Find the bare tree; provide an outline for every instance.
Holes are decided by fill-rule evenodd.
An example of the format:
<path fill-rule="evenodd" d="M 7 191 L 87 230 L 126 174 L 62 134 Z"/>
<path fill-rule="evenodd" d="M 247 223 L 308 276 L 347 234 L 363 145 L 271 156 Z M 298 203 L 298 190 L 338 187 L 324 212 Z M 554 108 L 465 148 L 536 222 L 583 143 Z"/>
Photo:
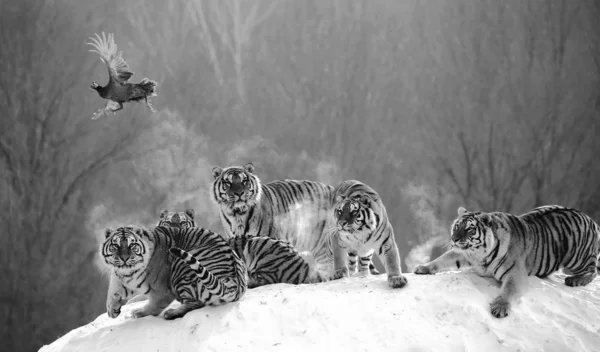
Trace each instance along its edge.
<path fill-rule="evenodd" d="M 63 4 L 43 1 L 39 2 L 26 1 L 18 2 L 2 2 L 1 34 L 3 44 L 0 50 L 1 73 L 0 78 L 0 105 L 4 111 L 0 135 L 0 183 L 7 196 L 0 199 L 3 210 L 0 214 L 3 241 L 0 251 L 0 265 L 7 269 L 7 275 L 0 291 L 4 324 L 2 339 L 9 349 L 28 349 L 33 341 L 39 343 L 42 336 L 48 336 L 48 331 L 56 329 L 57 321 L 45 322 L 46 317 L 61 316 L 65 320 L 81 320 L 81 313 L 90 311 L 94 307 L 77 304 L 64 306 L 52 303 L 61 291 L 70 290 L 69 296 L 81 295 L 92 280 L 96 279 L 90 259 L 97 253 L 95 238 L 86 234 L 86 229 L 82 225 L 86 207 L 86 185 L 114 160 L 131 157 L 131 146 L 148 121 L 135 114 L 107 123 L 110 118 L 92 122 L 90 105 L 101 102 L 96 99 L 86 107 L 75 93 L 81 86 L 80 79 L 89 69 L 87 52 L 80 42 L 69 40 L 66 33 L 76 32 L 76 24 L 85 22 L 85 14 L 76 14 Z M 15 25 L 14 18 L 24 21 L 25 25 Z M 95 293 L 88 297 L 96 299 L 102 297 Z M 76 60 L 65 59 L 67 55 L 76 56 Z M 83 302 L 74 297 L 73 302 Z M 79 275 L 82 279 L 71 280 Z"/>
<path fill-rule="evenodd" d="M 218 0 L 208 0 L 188 3 L 192 20 L 200 27 L 196 29 L 199 34 L 200 42 L 208 52 L 218 82 L 222 87 L 225 82 L 221 61 L 226 60 L 232 60 L 235 72 L 234 81 L 238 99 L 243 107 L 247 102 L 247 77 L 245 65 L 247 49 L 252 43 L 252 37 L 256 30 L 273 12 L 281 2 L 275 1 L 264 3 L 253 1 L 228 0 L 224 1 Z"/>

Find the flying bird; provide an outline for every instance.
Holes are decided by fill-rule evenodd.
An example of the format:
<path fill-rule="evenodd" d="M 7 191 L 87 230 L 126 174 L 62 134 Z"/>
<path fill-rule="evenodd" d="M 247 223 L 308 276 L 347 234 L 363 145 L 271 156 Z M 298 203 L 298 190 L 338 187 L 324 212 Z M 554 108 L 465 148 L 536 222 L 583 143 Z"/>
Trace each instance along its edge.
<path fill-rule="evenodd" d="M 146 105 L 152 112 L 156 111 L 151 104 L 150 97 L 156 96 L 156 82 L 147 78 L 142 79 L 141 83 L 129 83 L 128 80 L 133 76 L 133 72 L 129 69 L 128 65 L 122 57 L 122 52 L 117 50 L 117 46 L 114 41 L 114 35 L 110 32 L 107 37 L 103 31 L 101 36 L 95 33 L 96 38 L 90 37 L 91 42 L 86 43 L 95 48 L 89 52 L 94 52 L 99 54 L 102 61 L 106 65 L 109 75 L 109 80 L 106 86 L 100 86 L 94 81 L 91 85 L 90 89 L 97 91 L 100 96 L 107 100 L 105 106 L 93 115 L 92 119 L 96 119 L 106 113 L 111 112 L 115 112 L 123 109 L 123 103 L 136 101 L 138 102 L 145 101 Z"/>

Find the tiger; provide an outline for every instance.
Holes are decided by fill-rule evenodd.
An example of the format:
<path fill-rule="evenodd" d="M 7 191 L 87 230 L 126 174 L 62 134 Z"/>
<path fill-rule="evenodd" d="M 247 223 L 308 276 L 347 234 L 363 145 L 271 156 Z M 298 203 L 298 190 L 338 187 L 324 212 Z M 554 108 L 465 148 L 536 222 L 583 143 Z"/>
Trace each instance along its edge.
<path fill-rule="evenodd" d="M 458 216 L 451 224 L 451 249 L 433 261 L 414 267 L 414 274 L 434 274 L 445 269 L 459 269 L 470 265 L 480 276 L 491 277 L 501 282 L 500 294 L 490 302 L 491 314 L 497 318 L 503 318 L 509 315 L 511 301 L 525 290 L 527 276 L 546 277 L 562 268 L 564 273 L 568 275 L 564 281 L 567 286 L 586 286 L 597 276 L 600 247 L 600 228 L 589 216 L 577 210 L 557 205 L 548 205 L 538 207 L 527 213 L 518 216 L 501 212 L 471 212 L 462 207 L 458 207 Z"/>
<path fill-rule="evenodd" d="M 297 284 L 304 284 L 325 282 L 330 280 L 326 274 L 320 272 L 313 257 L 310 253 L 299 253 L 290 243 L 264 236 L 248 236 L 243 235 L 229 238 L 228 243 L 246 264 L 248 272 L 248 288 L 255 288 L 261 286 L 278 283 Z"/>
<path fill-rule="evenodd" d="M 105 240 L 101 247 L 101 255 L 110 272 L 110 278 L 106 306 L 108 317 L 115 318 L 120 315 L 121 307 L 132 297 L 137 294 L 148 296 L 148 303 L 142 307 L 132 311 L 132 317 L 138 318 L 150 315 L 157 316 L 175 299 L 182 303 L 179 307 L 166 310 L 163 315 L 164 319 L 170 320 L 182 317 L 189 312 L 207 305 L 214 306 L 237 301 L 242 298 L 247 289 L 247 275 L 246 266 L 219 234 L 197 227 L 192 228 L 162 227 L 147 228 L 135 225 L 118 227 L 115 231 L 109 228 L 105 229 Z"/>
<path fill-rule="evenodd" d="M 263 236 L 250 237 L 246 236 L 229 237 L 227 242 L 246 265 L 248 276 L 248 289 L 266 285 L 280 283 L 296 284 L 313 283 L 328 281 L 328 277 L 317 270 L 315 261 L 310 254 L 301 254 L 288 242 Z M 163 210 L 160 215 L 159 226 L 170 226 L 186 228 L 196 226 L 193 209 L 187 209 L 184 213 L 170 212 Z"/>
<path fill-rule="evenodd" d="M 182 212 L 171 212 L 166 209 L 161 210 L 158 221 L 156 226 L 175 227 L 187 228 L 190 227 L 198 227 L 194 219 L 195 215 L 194 209 L 189 208 Z"/>
<path fill-rule="evenodd" d="M 331 220 L 333 186 L 317 182 L 304 180 L 278 180 L 263 184 L 255 174 L 255 167 L 251 162 L 241 166 L 233 166 L 223 168 L 216 166 L 211 170 L 214 180 L 211 186 L 210 197 L 220 210 L 220 216 L 223 227 L 229 237 L 242 236 L 265 236 L 289 242 L 300 252 L 309 252 L 324 271 L 332 267 L 330 242 L 325 230 Z M 371 273 L 375 275 L 380 274 L 370 262 Z"/>
<path fill-rule="evenodd" d="M 183 228 L 194 227 L 198 227 L 194 219 L 195 214 L 194 209 L 190 208 L 182 212 L 171 212 L 166 209 L 161 210 L 159 216 L 159 220 L 155 226 L 179 227 Z M 145 300 L 146 299 L 145 295 L 137 295 L 129 300 L 126 304 L 129 304 Z"/>
<path fill-rule="evenodd" d="M 388 277 L 388 285 L 392 288 L 403 288 L 407 283 L 407 278 L 402 274 L 400 257 L 398 248 L 395 242 L 393 227 L 389 221 L 385 207 L 378 193 L 371 187 L 357 180 L 347 180 L 338 185 L 334 191 L 334 208 L 333 213 L 335 221 L 335 230 L 331 238 L 331 245 L 333 249 L 334 269 L 333 279 L 337 279 L 356 273 L 356 260 L 348 266 L 346 258 L 350 254 L 359 258 L 358 269 L 359 276 L 369 276 L 369 264 L 375 251 L 384 263 Z"/>

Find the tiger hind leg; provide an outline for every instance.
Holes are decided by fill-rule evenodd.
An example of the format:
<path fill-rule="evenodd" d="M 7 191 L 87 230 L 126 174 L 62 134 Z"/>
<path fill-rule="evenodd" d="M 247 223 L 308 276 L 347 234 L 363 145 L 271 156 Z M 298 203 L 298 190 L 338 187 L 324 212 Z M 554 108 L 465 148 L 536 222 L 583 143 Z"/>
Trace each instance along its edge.
<path fill-rule="evenodd" d="M 206 305 L 199 301 L 184 301 L 179 307 L 170 309 L 164 312 L 164 319 L 171 320 L 182 317 L 190 311 L 202 308 Z"/>
<path fill-rule="evenodd" d="M 147 304 L 140 308 L 132 311 L 132 316 L 136 318 L 141 318 L 149 315 L 156 316 L 160 314 L 175 298 L 169 294 L 165 294 L 157 297 L 153 295 L 149 296 Z"/>
<path fill-rule="evenodd" d="M 587 259 L 584 263 L 577 268 L 566 268 L 563 271 L 569 274 L 574 274 L 571 276 L 567 276 L 565 279 L 565 284 L 570 287 L 585 286 L 595 279 L 597 275 L 597 271 L 598 259 L 595 254 Z"/>
<path fill-rule="evenodd" d="M 357 267 L 357 254 L 355 251 L 352 251 L 348 252 L 348 271 L 349 275 L 356 273 Z"/>
<path fill-rule="evenodd" d="M 376 268 L 372 262 L 372 260 L 369 265 L 369 268 L 371 275 L 379 275 L 381 274 Z"/>
<path fill-rule="evenodd" d="M 359 277 L 368 277 L 370 274 L 370 265 L 372 260 L 372 256 L 373 254 L 372 253 L 367 255 L 359 257 L 359 261 L 358 274 Z"/>

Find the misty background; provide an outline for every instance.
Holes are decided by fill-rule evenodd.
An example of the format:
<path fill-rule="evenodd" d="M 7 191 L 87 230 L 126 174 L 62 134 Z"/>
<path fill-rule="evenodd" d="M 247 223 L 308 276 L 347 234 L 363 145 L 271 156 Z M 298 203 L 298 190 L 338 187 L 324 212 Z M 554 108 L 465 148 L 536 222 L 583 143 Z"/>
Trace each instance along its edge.
<path fill-rule="evenodd" d="M 257 175 L 265 182 L 283 178 L 315 180 L 331 184 L 354 178 L 371 185 L 382 197 L 395 232 L 405 273 L 416 263 L 440 254 L 459 205 L 475 210 L 521 213 L 545 203 L 576 207 L 600 221 L 600 137 L 600 3 L 593 0 L 302 0 L 84 1 L 68 0 L 1 0 L 0 5 L 0 266 L 4 270 L 0 287 L 1 348 L 10 351 L 34 350 L 104 313 L 108 277 L 97 266 L 98 241 L 104 228 L 125 223 L 155 224 L 161 208 L 175 209 L 194 208 L 199 225 L 222 232 L 217 210 L 208 198 L 212 167 L 255 163 Z M 146 77 L 159 81 L 155 115 L 142 104 L 126 104 L 124 111 L 92 121 L 90 116 L 106 102 L 88 88 L 93 80 L 104 86 L 108 80 L 107 70 L 97 54 L 88 52 L 87 38 L 102 31 L 115 33 L 115 41 L 133 72 L 132 83 Z"/>

